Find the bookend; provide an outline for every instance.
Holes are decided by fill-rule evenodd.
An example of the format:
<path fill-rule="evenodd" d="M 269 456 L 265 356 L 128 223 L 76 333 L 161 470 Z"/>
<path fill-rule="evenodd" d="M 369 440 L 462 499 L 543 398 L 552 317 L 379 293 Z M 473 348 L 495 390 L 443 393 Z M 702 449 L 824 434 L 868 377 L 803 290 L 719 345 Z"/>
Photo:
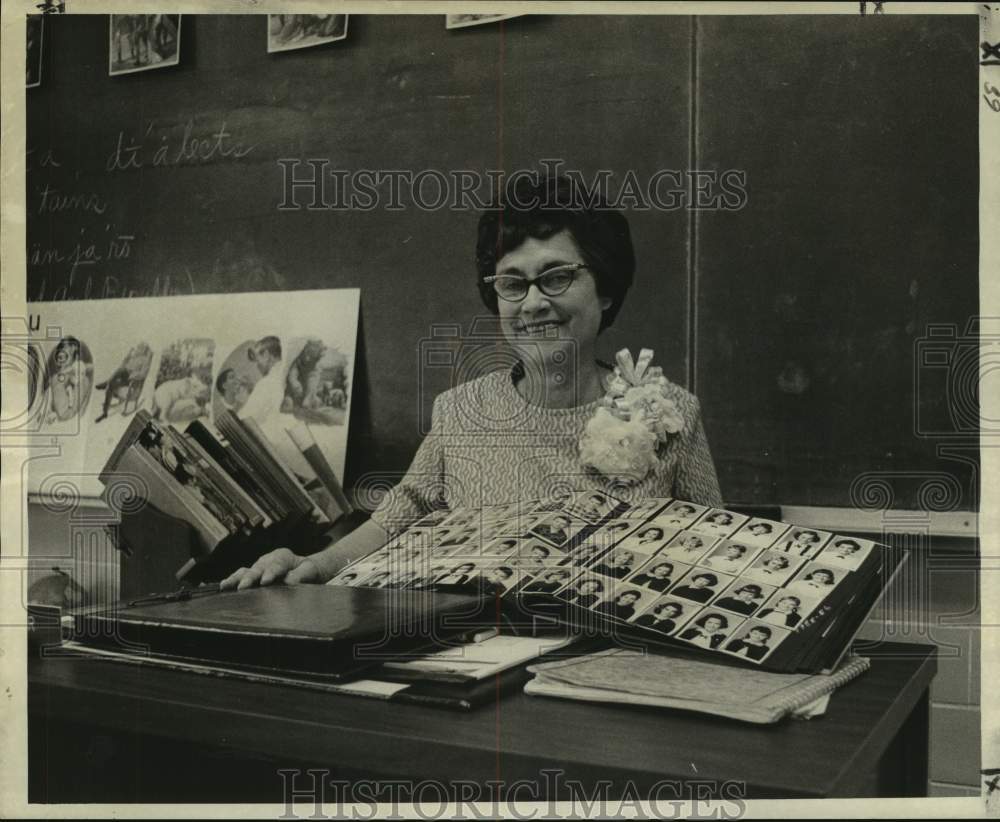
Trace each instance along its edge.
<path fill-rule="evenodd" d="M 306 516 L 275 523 L 248 533 L 233 534 L 221 541 L 212 551 L 206 551 L 195 528 L 186 521 L 166 513 L 148 502 L 137 510 L 119 511 L 119 523 L 110 531 L 121 554 L 120 598 L 126 600 L 176 588 L 178 580 L 187 586 L 220 581 L 240 567 L 249 566 L 265 553 L 280 547 L 287 547 L 299 554 L 313 553 L 326 545 L 325 535 L 330 525 L 316 522 Z"/>

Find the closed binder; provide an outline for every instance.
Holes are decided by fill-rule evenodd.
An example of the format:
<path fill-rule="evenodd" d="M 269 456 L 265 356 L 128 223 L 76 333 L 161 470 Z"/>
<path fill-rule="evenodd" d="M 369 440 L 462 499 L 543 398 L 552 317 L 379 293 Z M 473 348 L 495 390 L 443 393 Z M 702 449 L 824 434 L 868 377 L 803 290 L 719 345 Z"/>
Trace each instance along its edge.
<path fill-rule="evenodd" d="M 75 639 L 80 642 L 135 653 L 147 653 L 184 660 L 237 665 L 263 671 L 282 671 L 345 678 L 390 659 L 402 659 L 449 645 L 449 638 L 468 630 L 469 621 L 488 619 L 481 598 L 428 591 L 393 591 L 313 585 L 289 586 L 280 585 L 163 601 L 151 599 L 75 616 Z"/>

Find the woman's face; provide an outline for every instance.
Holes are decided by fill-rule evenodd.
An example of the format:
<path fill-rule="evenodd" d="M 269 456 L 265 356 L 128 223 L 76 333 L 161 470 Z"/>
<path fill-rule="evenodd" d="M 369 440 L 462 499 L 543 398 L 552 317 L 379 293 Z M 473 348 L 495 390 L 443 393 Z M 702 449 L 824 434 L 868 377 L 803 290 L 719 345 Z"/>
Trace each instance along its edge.
<path fill-rule="evenodd" d="M 611 298 L 598 296 L 594 275 L 588 269 L 581 269 L 567 291 L 555 297 L 548 297 L 535 285 L 529 288 L 527 296 L 519 303 L 498 299 L 499 314 L 504 335 L 511 344 L 532 343 L 548 339 L 571 340 L 586 347 L 592 346 L 598 334 L 602 313 L 611 303 Z M 558 265 L 584 262 L 582 253 L 569 231 L 564 230 L 544 240 L 528 237 L 520 246 L 504 255 L 497 263 L 496 273 L 520 276 L 533 279 L 543 272 Z"/>
<path fill-rule="evenodd" d="M 721 621 L 717 618 L 712 617 L 706 620 L 704 624 L 705 630 L 713 633 L 721 629 Z"/>

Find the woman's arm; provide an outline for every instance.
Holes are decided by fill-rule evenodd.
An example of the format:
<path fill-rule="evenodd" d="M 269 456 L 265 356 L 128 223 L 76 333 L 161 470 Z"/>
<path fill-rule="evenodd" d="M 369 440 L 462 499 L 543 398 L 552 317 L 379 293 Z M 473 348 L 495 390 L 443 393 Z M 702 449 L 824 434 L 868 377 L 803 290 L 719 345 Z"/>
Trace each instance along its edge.
<path fill-rule="evenodd" d="M 369 554 L 384 545 L 388 538 L 387 532 L 374 520 L 369 519 L 344 537 L 321 551 L 306 558 L 310 562 L 315 565 L 323 582 L 328 581 L 348 564 Z M 290 573 L 288 582 L 295 582 L 297 577 Z"/>

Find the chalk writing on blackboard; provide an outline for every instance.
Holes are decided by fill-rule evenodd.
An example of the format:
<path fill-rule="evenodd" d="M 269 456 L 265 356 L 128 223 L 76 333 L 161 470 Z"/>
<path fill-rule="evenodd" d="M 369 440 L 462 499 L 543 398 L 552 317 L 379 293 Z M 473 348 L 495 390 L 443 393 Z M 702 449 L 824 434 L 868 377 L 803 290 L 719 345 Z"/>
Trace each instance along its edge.
<path fill-rule="evenodd" d="M 43 151 L 32 148 L 26 150 L 26 167 L 28 171 L 38 168 L 53 167 L 57 168 L 61 166 L 60 162 L 56 160 L 55 154 L 51 148 L 47 148 Z"/>
<path fill-rule="evenodd" d="M 256 145 L 243 143 L 228 129 L 225 121 L 216 129 L 205 134 L 196 134 L 194 122 L 189 119 L 178 138 L 172 139 L 166 134 L 160 134 L 159 140 L 153 139 L 154 146 L 146 142 L 153 136 L 157 124 L 149 122 L 142 138 L 137 139 L 121 129 L 117 134 L 114 147 L 108 157 L 105 166 L 108 172 L 126 171 L 150 166 L 163 167 L 241 159 L 252 152 Z"/>
<path fill-rule="evenodd" d="M 51 214 L 69 211 L 85 212 L 100 215 L 104 214 L 108 207 L 107 201 L 95 192 L 66 192 L 53 188 L 47 183 L 38 191 L 39 199 L 37 214 Z"/>

